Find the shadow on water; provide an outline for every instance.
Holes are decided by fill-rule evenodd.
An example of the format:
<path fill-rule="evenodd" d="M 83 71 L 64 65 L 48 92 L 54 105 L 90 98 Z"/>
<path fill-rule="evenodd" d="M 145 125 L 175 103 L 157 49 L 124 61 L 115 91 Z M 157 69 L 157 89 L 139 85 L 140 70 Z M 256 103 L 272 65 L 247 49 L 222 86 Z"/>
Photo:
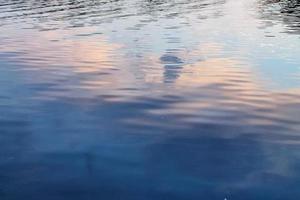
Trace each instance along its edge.
<path fill-rule="evenodd" d="M 290 3 L 280 2 L 258 3 L 252 0 L 234 1 L 209 0 L 195 1 L 176 0 L 168 1 L 159 0 L 147 1 L 4 1 L 0 1 L 0 162 L 0 199 L 8 200 L 17 199 L 139 199 L 244 199 L 299 199 L 300 165 L 299 145 L 300 139 L 300 115 L 299 31 L 296 1 Z"/>
<path fill-rule="evenodd" d="M 180 69 L 182 69 L 183 63 L 180 58 L 177 57 L 173 55 L 163 55 L 160 59 L 161 61 L 164 65 L 165 70 L 164 71 L 164 78 L 165 82 L 174 81 L 178 77 L 180 73 Z"/>
<path fill-rule="evenodd" d="M 270 0 L 271 1 L 263 1 L 263 12 L 262 12 L 264 16 L 265 17 L 271 20 L 278 20 L 282 22 L 286 27 L 288 33 L 297 34 L 299 34 L 300 26 L 300 1 L 296 0 L 278 0 L 274 1 Z M 274 9 L 271 8 L 273 7 Z"/>

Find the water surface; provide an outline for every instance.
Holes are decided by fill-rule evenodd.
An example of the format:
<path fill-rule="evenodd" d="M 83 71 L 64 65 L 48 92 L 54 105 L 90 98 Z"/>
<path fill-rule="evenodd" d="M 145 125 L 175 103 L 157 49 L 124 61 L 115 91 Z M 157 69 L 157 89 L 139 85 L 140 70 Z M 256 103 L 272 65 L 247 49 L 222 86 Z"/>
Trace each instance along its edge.
<path fill-rule="evenodd" d="M 0 0 L 0 199 L 7 200 L 51 200 L 85 200 L 89 199 L 156 200 L 197 200 L 202 199 L 219 200 L 230 199 L 247 200 L 300 199 L 300 191 L 300 5 L 299 1 L 231 0 L 61 0 L 54 1 L 16 0 Z"/>

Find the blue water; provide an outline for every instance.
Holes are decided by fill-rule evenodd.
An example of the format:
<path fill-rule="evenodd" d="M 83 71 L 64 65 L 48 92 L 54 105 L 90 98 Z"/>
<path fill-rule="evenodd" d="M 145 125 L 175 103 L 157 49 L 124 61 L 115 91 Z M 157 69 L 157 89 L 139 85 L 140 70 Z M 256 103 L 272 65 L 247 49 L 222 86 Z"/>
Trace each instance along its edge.
<path fill-rule="evenodd" d="M 40 0 L 0 0 L 0 200 L 7 200 L 118 200 L 300 200 L 300 1 L 232 0 L 60 0 L 52 1 Z"/>

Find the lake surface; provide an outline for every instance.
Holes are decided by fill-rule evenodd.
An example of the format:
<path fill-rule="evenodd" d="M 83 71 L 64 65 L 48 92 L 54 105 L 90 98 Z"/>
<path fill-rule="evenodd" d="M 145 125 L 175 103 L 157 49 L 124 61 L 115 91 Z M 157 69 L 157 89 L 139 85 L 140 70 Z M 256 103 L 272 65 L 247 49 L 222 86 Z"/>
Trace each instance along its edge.
<path fill-rule="evenodd" d="M 0 0 L 0 200 L 7 200 L 97 200 L 275 200 L 300 200 L 300 1 L 232 0 L 41 0 Z"/>

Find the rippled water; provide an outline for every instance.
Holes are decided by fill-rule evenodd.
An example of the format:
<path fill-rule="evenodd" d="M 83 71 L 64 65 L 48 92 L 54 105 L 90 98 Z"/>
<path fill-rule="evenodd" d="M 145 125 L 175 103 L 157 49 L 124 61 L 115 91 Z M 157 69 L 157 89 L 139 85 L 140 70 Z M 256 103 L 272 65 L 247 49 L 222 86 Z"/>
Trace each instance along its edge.
<path fill-rule="evenodd" d="M 234 199 L 243 200 L 300 199 L 300 1 L 232 0 L 56 0 L 0 0 L 0 200 L 41 199 L 69 200 L 106 199 L 139 200 L 148 199 L 187 200 L 191 199 L 228 200 Z"/>

